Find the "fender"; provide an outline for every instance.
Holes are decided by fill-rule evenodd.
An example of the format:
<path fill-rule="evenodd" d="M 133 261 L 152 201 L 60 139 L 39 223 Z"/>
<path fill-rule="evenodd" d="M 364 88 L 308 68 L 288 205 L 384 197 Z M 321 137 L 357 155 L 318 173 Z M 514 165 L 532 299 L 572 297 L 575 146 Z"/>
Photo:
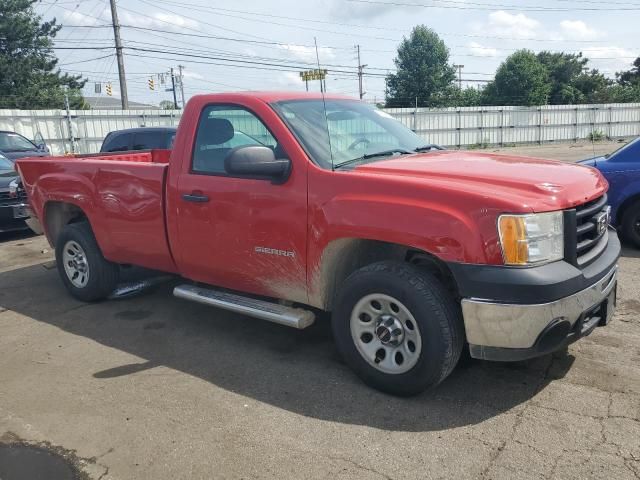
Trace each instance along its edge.
<path fill-rule="evenodd" d="M 67 203 L 75 206 L 82 210 L 88 219 L 95 234 L 98 244 L 103 252 L 109 249 L 110 245 L 108 232 L 102 230 L 99 222 L 95 219 L 97 210 L 94 200 L 96 196 L 96 188 L 86 176 L 64 173 L 47 173 L 38 178 L 32 188 L 32 203 L 37 215 L 42 221 L 43 227 L 50 243 L 54 243 L 56 239 L 50 238 L 50 233 L 47 229 L 46 214 L 46 207 L 48 203 L 53 202 Z"/>
<path fill-rule="evenodd" d="M 478 219 L 460 210 L 427 200 L 353 193 L 345 193 L 334 198 L 316 210 L 310 210 L 310 217 L 308 277 L 310 304 L 324 309 L 330 303 L 337 285 L 353 271 L 366 264 L 385 259 L 405 260 L 408 252 L 413 251 L 424 253 L 433 257 L 442 264 L 451 262 L 488 263 L 486 244 L 490 245 L 491 241 L 483 237 L 482 229 L 478 228 Z M 492 232 L 495 228 L 494 221 L 496 213 L 487 212 Z"/>
<path fill-rule="evenodd" d="M 618 225 L 622 220 L 618 214 L 628 203 L 630 199 L 636 198 L 640 198 L 640 179 L 633 180 L 628 183 L 621 189 L 613 189 L 609 191 L 609 201 L 612 206 L 612 221 L 614 225 Z M 609 172 L 613 174 L 622 174 L 627 172 Z"/>

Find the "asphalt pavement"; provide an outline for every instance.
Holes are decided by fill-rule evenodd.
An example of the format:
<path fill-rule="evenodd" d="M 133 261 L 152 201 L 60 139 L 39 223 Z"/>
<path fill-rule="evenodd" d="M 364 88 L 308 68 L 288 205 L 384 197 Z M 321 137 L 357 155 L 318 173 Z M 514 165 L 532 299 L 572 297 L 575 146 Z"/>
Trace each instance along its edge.
<path fill-rule="evenodd" d="M 458 369 L 437 389 L 409 399 L 394 398 L 364 386 L 340 360 L 332 341 L 328 322 L 320 320 L 310 329 L 299 331 L 177 299 L 170 295 L 172 282 L 162 283 L 140 296 L 86 305 L 71 298 L 64 289 L 54 268 L 52 251 L 42 236 L 0 235 L 0 479 L 16 480 L 2 474 L 3 458 L 32 455 L 63 459 L 72 478 L 99 479 L 472 479 L 640 479 L 640 251 L 626 248 L 620 262 L 619 303 L 614 321 L 561 352 L 527 362 L 505 364 L 475 361 Z"/>

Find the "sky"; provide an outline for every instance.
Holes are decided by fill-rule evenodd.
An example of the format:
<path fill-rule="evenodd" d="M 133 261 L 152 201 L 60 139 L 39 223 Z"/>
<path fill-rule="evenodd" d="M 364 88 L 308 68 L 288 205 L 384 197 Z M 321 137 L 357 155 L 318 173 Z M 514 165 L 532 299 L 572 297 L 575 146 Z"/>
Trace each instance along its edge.
<path fill-rule="evenodd" d="M 301 70 L 317 68 L 316 43 L 320 66 L 330 71 L 326 81 L 327 91 L 358 96 L 357 48 L 359 44 L 366 101 L 381 101 L 384 97 L 384 75 L 394 71 L 394 59 L 398 44 L 419 23 L 436 30 L 450 50 L 450 63 L 462 66 L 463 86 L 478 86 L 491 79 L 501 61 L 517 49 L 581 52 L 592 61 L 588 65 L 613 78 L 616 71 L 626 70 L 640 53 L 638 26 L 640 22 L 640 0 L 584 1 L 554 0 L 282 0 L 275 2 L 252 0 L 117 0 L 124 51 L 129 99 L 156 105 L 173 97 L 159 81 L 172 68 L 184 67 L 184 91 L 187 98 L 198 93 L 249 90 L 305 90 L 305 84 L 298 75 Z M 57 36 L 55 44 L 61 70 L 82 75 L 89 80 L 84 93 L 94 97 L 94 83 L 104 84 L 111 82 L 115 96 L 120 96 L 109 0 L 40 0 L 34 8 L 46 21 L 54 17 L 63 27 Z M 148 78 L 154 78 L 156 90 L 148 89 Z M 319 82 L 309 82 L 310 90 L 319 90 Z"/>

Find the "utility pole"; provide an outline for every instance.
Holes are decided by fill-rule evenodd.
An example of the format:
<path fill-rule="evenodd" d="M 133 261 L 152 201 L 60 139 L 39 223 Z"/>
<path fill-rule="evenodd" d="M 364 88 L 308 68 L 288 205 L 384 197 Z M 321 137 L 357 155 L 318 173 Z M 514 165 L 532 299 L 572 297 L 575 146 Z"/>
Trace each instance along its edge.
<path fill-rule="evenodd" d="M 120 34 L 120 26 L 117 13 L 116 0 L 110 0 L 110 3 L 112 18 L 118 67 L 119 73 L 119 80 L 121 93 L 122 109 L 124 110 L 129 108 L 128 101 L 127 87 L 126 83 L 124 62 L 123 57 L 123 49 Z"/>
<path fill-rule="evenodd" d="M 67 125 L 69 134 L 70 149 L 72 154 L 75 154 L 75 138 L 73 133 L 73 129 L 71 117 L 69 100 L 68 91 L 68 86 L 64 90 L 64 98 L 67 121 Z"/>
<path fill-rule="evenodd" d="M 357 50 L 358 68 L 359 93 L 359 98 L 363 100 L 363 97 L 366 92 L 363 91 L 363 69 L 368 65 L 362 65 L 361 63 L 360 50 L 360 45 L 356 45 Z"/>
<path fill-rule="evenodd" d="M 453 67 L 458 69 L 458 79 L 459 89 L 462 90 L 462 70 L 464 67 L 464 65 L 458 64 L 454 64 Z"/>
<path fill-rule="evenodd" d="M 182 107 L 184 110 L 185 106 L 185 97 L 184 92 L 183 77 L 184 79 L 183 73 L 183 69 L 186 68 L 182 65 L 178 65 L 180 82 L 181 99 L 182 103 Z"/>
<path fill-rule="evenodd" d="M 173 94 L 174 108 L 178 110 L 177 98 L 175 80 L 174 69 L 172 66 L 171 71 L 172 90 Z"/>

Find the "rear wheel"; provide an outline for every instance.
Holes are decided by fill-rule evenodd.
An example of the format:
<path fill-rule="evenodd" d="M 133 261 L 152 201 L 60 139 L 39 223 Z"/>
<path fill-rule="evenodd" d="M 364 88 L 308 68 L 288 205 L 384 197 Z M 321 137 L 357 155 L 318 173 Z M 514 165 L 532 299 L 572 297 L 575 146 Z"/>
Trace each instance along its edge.
<path fill-rule="evenodd" d="M 413 395 L 438 384 L 450 374 L 459 359 L 464 341 L 464 332 L 462 319 L 455 301 L 436 278 L 412 265 L 394 262 L 381 262 L 363 268 L 355 272 L 346 280 L 332 317 L 332 323 L 336 343 L 347 364 L 369 385 L 380 390 L 397 395 Z"/>
<path fill-rule="evenodd" d="M 88 223 L 82 222 L 66 225 L 62 230 L 56 242 L 56 258 L 58 270 L 63 282 L 70 293 L 79 300 L 90 302 L 100 300 L 108 296 L 116 287 L 119 275 L 119 266 L 106 260 L 103 256 Z"/>
<path fill-rule="evenodd" d="M 640 200 L 637 200 L 628 207 L 626 209 L 623 215 L 621 223 L 622 234 L 626 240 L 632 243 L 637 247 L 640 248 Z"/>

